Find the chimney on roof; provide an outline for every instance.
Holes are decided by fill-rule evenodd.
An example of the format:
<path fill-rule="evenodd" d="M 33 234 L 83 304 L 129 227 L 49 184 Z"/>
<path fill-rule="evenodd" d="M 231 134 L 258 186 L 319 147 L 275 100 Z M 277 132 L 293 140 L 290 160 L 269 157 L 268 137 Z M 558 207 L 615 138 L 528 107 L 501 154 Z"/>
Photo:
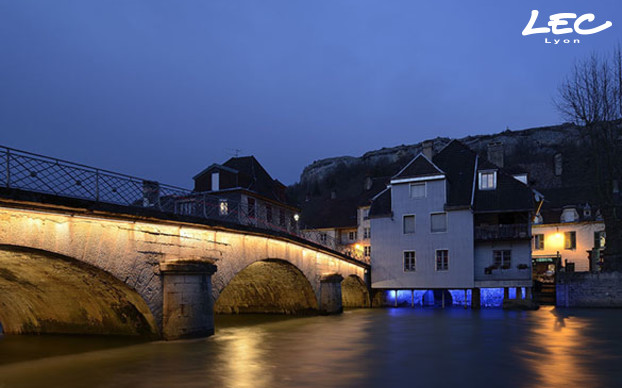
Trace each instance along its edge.
<path fill-rule="evenodd" d="M 433 154 L 434 153 L 433 149 L 434 141 L 432 140 L 427 140 L 422 142 L 422 152 L 428 159 L 432 160 Z"/>
<path fill-rule="evenodd" d="M 487 151 L 487 155 L 488 161 L 494 164 L 499 167 L 504 168 L 504 148 L 502 142 L 492 142 L 488 144 Z"/>

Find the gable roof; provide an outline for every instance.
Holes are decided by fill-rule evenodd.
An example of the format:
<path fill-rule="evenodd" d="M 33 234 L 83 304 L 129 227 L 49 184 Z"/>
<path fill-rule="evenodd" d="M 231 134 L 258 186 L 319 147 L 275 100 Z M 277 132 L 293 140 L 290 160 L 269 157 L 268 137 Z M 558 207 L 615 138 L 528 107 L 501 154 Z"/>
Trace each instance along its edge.
<path fill-rule="evenodd" d="M 447 186 L 447 194 L 446 205 L 454 207 L 465 206 L 470 206 L 472 201 L 473 188 L 474 182 L 474 172 L 476 168 L 477 154 L 462 143 L 456 140 L 453 140 L 443 148 L 433 159 L 436 164 L 446 172 Z"/>
<path fill-rule="evenodd" d="M 246 156 L 244 157 L 233 157 L 222 164 L 213 164 L 195 176 L 195 180 L 201 177 L 205 174 L 216 169 L 224 170 L 237 175 L 237 182 L 238 188 L 250 191 L 277 202 L 286 203 L 285 196 L 285 186 L 280 182 L 272 178 L 254 156 Z"/>
<path fill-rule="evenodd" d="M 534 209 L 534 197 L 531 189 L 497 166 L 485 160 L 479 158 L 477 154 L 461 142 L 453 139 L 430 162 L 427 158 L 418 156 L 395 176 L 400 178 L 413 177 L 422 177 L 444 173 L 447 184 L 447 190 L 446 207 L 468 207 L 477 212 L 500 211 L 528 211 Z M 389 215 L 391 209 L 390 190 L 374 199 L 370 216 L 376 216 Z M 497 186 L 495 190 L 477 190 L 478 171 L 491 170 L 497 171 Z"/>
<path fill-rule="evenodd" d="M 421 153 L 414 158 L 401 170 L 394 176 L 393 175 L 392 180 L 400 179 L 415 178 L 434 176 L 440 175 L 444 175 L 444 172 L 440 169 L 431 161 L 424 155 Z"/>
<path fill-rule="evenodd" d="M 372 199 L 372 203 L 369 214 L 369 218 L 379 217 L 383 217 L 390 216 L 392 212 L 391 201 L 391 194 L 390 187 L 387 187 L 386 189 L 377 195 Z"/>
<path fill-rule="evenodd" d="M 197 180 L 196 179 L 206 174 L 207 173 L 216 169 L 220 170 L 224 170 L 233 173 L 238 173 L 238 171 L 236 170 L 220 164 L 214 163 L 209 166 L 194 176 L 193 179 Z"/>

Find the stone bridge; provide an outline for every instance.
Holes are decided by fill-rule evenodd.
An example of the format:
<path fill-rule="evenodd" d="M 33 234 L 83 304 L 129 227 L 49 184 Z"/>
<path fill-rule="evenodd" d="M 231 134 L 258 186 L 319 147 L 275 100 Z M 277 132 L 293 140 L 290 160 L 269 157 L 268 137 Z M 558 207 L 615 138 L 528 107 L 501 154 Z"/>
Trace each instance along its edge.
<path fill-rule="evenodd" d="M 28 196 L 0 193 L 0 326 L 0 333 L 69 333 L 143 335 L 170 339 L 213 334 L 213 313 L 260 313 L 307 314 L 340 312 L 343 306 L 369 307 L 369 292 L 365 282 L 368 265 L 321 246 L 296 237 L 240 225 L 223 225 L 212 222 L 181 217 L 164 217 L 146 210 L 134 211 L 76 200 L 63 201 L 40 194 Z"/>

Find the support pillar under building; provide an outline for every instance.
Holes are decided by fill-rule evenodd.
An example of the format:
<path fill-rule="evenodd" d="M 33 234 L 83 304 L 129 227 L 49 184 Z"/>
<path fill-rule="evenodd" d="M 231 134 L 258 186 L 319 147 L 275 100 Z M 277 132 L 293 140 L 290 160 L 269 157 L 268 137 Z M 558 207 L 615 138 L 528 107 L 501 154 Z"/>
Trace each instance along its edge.
<path fill-rule="evenodd" d="M 163 284 L 163 311 L 162 334 L 165 340 L 170 340 L 186 338 L 206 337 L 214 334 L 214 319 L 211 276 L 216 272 L 217 267 L 211 261 L 187 260 L 180 260 L 160 263 L 160 268 Z"/>
<path fill-rule="evenodd" d="M 481 309 L 481 289 L 479 288 L 473 288 L 472 290 L 471 303 L 471 308 L 474 309 Z"/>
<path fill-rule="evenodd" d="M 327 275 L 323 275 L 320 281 L 320 291 L 319 310 L 320 314 L 328 315 L 329 314 L 339 314 L 343 312 L 341 283 L 344 278 L 339 274 L 329 274 Z"/>

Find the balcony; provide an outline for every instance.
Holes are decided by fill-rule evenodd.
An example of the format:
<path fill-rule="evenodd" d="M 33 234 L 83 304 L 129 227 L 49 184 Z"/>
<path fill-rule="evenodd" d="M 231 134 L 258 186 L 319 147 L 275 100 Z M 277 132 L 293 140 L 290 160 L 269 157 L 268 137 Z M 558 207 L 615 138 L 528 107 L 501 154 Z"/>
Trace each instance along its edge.
<path fill-rule="evenodd" d="M 474 234 L 475 240 L 480 241 L 505 240 L 513 240 L 530 239 L 529 226 L 528 224 L 511 224 L 507 225 L 499 224 L 494 225 L 485 225 L 475 226 Z"/>

